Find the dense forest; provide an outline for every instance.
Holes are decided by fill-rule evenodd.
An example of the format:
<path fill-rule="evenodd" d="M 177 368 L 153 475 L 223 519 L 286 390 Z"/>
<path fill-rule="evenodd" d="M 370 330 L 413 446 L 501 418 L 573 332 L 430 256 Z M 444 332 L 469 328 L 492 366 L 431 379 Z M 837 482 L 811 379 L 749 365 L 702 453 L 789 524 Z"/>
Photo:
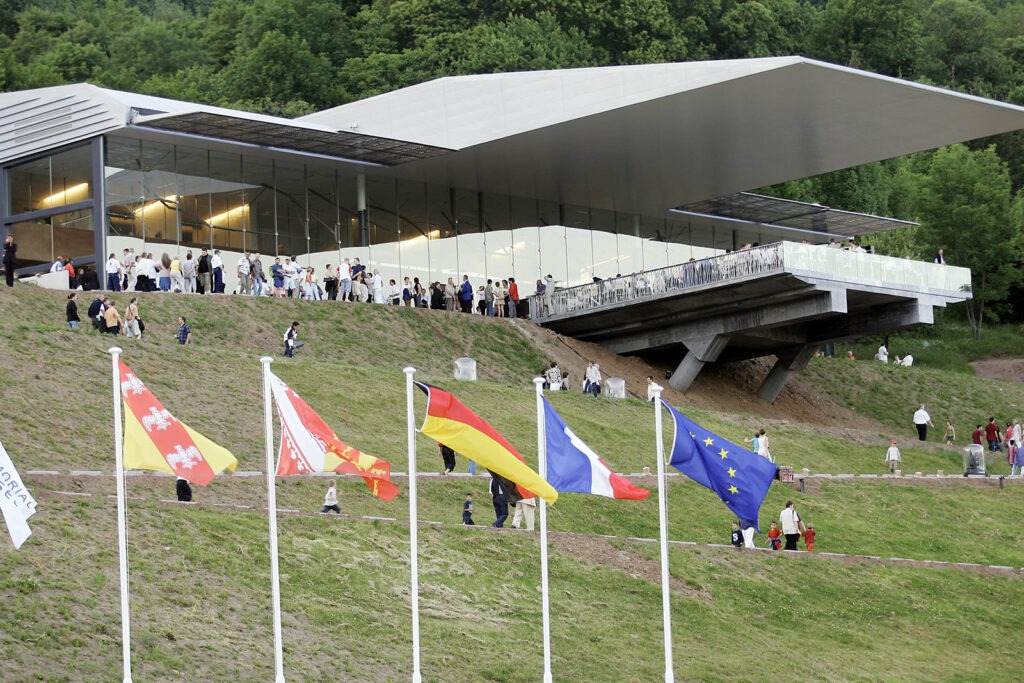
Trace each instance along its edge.
<path fill-rule="evenodd" d="M 441 0 L 68 0 L 5 0 L 0 6 L 0 90 L 10 91 L 83 81 L 106 87 L 293 117 L 441 76 L 571 67 L 790 55 L 795 54 L 1024 105 L 1024 0 Z M 1023 278 L 1024 140 L 1021 132 L 763 189 L 767 193 L 841 208 L 916 220 L 922 227 L 876 238 L 873 245 L 883 253 L 926 259 L 941 245 L 952 263 L 973 268 L 975 297 L 965 314 L 979 332 L 982 320 L 1024 317 L 1024 306 L 1012 307 Z"/>

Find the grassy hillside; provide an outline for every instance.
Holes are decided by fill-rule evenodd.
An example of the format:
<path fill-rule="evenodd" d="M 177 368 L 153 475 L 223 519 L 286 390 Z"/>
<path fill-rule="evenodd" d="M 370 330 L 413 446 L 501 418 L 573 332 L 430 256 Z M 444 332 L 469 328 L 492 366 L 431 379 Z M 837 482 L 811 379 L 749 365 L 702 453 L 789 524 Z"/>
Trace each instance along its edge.
<path fill-rule="evenodd" d="M 264 469 L 260 355 L 275 354 L 274 371 L 299 392 L 346 441 L 405 470 L 404 365 L 417 366 L 417 377 L 452 390 L 535 462 L 533 375 L 552 357 L 576 371 L 583 361 L 565 343 L 524 323 L 386 307 L 150 294 L 141 300 L 149 334 L 144 341 L 120 339 L 125 361 L 179 419 L 233 450 L 243 471 Z M 1024 674 L 1011 646 L 1024 626 L 1019 610 L 1005 610 L 1024 598 L 1021 573 L 984 575 L 960 570 L 676 547 L 672 554 L 674 636 L 677 674 L 682 680 L 1011 680 Z M 64 474 L 25 476 L 40 502 L 33 537 L 20 552 L 0 551 L 0 584 L 9 608 L 0 623 L 0 645 L 8 663 L 5 680 L 100 681 L 119 679 L 120 634 L 117 616 L 117 583 L 108 337 L 63 329 L 63 295 L 23 286 L 0 294 L 0 338 L 7 342 L 0 363 L 0 437 L 23 474 L 29 470 L 58 470 Z M 194 508 L 158 502 L 172 496 L 173 479 L 151 476 L 129 477 L 135 680 L 268 680 L 272 669 L 264 479 L 235 475 L 198 490 Z M 408 601 L 408 501 L 404 494 L 387 504 L 373 498 L 361 481 L 347 478 L 341 484 L 343 519 L 318 517 L 324 478 L 282 479 L 278 491 L 280 525 L 287 679 L 407 680 L 411 664 Z M 886 441 L 899 437 L 907 471 L 958 470 L 959 451 L 913 441 L 910 415 L 922 399 L 959 420 L 1024 402 L 1020 386 L 919 366 L 903 372 L 871 363 L 816 360 L 791 391 L 819 397 L 823 411 L 840 405 L 847 422 L 747 403 L 730 412 L 704 397 L 736 389 L 706 385 L 672 401 L 698 421 L 736 441 L 766 424 L 779 462 L 815 472 L 882 473 Z M 657 536 L 656 501 L 618 502 L 567 493 L 551 510 L 554 673 L 559 680 L 642 681 L 657 679 L 662 671 L 660 604 L 655 546 L 624 539 Z M 420 539 L 425 680 L 537 681 L 541 664 L 536 535 L 449 526 L 424 526 Z M 1015 520 L 1024 498 L 1020 481 L 932 480 L 811 479 L 804 494 L 793 486 L 773 486 L 763 508 L 763 527 L 790 497 L 819 532 L 818 551 L 1024 567 Z M 642 400 L 594 400 L 568 391 L 550 398 L 567 423 L 616 469 L 628 473 L 655 466 L 652 406 Z M 677 476 L 669 487 L 671 539 L 703 543 L 727 543 L 730 515 L 711 493 Z M 422 478 L 419 518 L 456 523 L 465 491 L 477 494 L 477 523 L 492 521 L 485 478 Z M 297 319 L 307 345 L 294 360 L 278 356 L 282 331 Z M 454 357 L 476 357 L 482 381 L 458 384 L 450 379 Z M 441 469 L 435 442 L 418 436 L 420 472 Z M 189 318 L 196 344 L 182 348 L 173 338 L 178 314 Z M 107 476 L 70 476 L 71 470 L 102 470 Z M 396 518 L 396 522 L 366 522 L 361 515 Z M 417 395 L 418 422 L 425 402 Z"/>

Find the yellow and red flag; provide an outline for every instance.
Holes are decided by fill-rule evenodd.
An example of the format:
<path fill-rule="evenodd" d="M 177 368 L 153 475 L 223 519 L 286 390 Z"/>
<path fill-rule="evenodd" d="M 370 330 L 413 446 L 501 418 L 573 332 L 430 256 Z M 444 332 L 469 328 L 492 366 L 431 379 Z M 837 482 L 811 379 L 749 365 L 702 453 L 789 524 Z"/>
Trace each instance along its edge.
<path fill-rule="evenodd" d="M 215 475 L 227 469 L 233 471 L 237 465 L 237 460 L 228 450 L 211 441 L 172 416 L 122 360 L 118 360 L 122 398 L 125 416 L 124 453 L 124 466 L 126 470 L 140 469 L 167 472 L 204 486 L 208 485 Z"/>
<path fill-rule="evenodd" d="M 497 475 L 515 483 L 520 497 L 528 499 L 538 495 L 552 505 L 558 498 L 558 492 L 526 464 L 524 459 L 509 442 L 490 425 L 448 392 L 421 382 L 416 383 L 428 396 L 427 414 L 420 432 L 461 453 Z"/>
<path fill-rule="evenodd" d="M 271 386 L 281 424 L 281 438 L 277 474 L 283 476 L 316 472 L 334 472 L 362 476 L 374 495 L 386 501 L 392 500 L 401 491 L 390 480 L 391 469 L 388 462 L 361 452 L 344 444 L 317 413 L 293 390 L 274 374 L 270 373 Z"/>

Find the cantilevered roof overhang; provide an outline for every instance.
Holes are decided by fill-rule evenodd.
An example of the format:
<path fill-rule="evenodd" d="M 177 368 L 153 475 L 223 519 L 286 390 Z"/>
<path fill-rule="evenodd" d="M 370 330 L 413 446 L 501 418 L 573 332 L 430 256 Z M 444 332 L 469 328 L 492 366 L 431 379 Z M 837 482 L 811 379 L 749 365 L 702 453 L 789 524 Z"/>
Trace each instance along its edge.
<path fill-rule="evenodd" d="M 455 149 L 456 153 L 411 162 L 394 169 L 398 175 L 468 188 L 659 217 L 673 207 L 969 140 L 1024 128 L 1024 108 L 799 57 L 590 68 L 443 78 L 310 115 L 300 120 L 341 129 Z"/>
<path fill-rule="evenodd" d="M 359 164 L 368 174 L 426 181 L 454 187 L 663 219 L 676 207 L 936 147 L 1024 128 L 1024 108 L 798 57 L 589 68 L 442 78 L 293 120 L 99 88 L 82 84 L 0 94 L 0 163 L 102 134 L 176 136 L 211 145 L 246 144 L 254 153 L 293 154 Z"/>

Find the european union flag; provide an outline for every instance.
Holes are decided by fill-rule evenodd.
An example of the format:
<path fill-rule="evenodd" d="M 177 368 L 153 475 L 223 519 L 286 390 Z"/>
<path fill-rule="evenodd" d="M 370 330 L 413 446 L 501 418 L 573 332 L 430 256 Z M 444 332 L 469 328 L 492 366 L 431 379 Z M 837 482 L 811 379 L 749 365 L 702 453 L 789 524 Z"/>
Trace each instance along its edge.
<path fill-rule="evenodd" d="M 710 432 L 684 416 L 666 403 L 661 403 L 675 421 L 675 431 L 669 464 L 696 482 L 714 491 L 731 511 L 741 520 L 748 520 L 757 527 L 759 510 L 777 471 L 777 466 L 767 459 Z"/>

